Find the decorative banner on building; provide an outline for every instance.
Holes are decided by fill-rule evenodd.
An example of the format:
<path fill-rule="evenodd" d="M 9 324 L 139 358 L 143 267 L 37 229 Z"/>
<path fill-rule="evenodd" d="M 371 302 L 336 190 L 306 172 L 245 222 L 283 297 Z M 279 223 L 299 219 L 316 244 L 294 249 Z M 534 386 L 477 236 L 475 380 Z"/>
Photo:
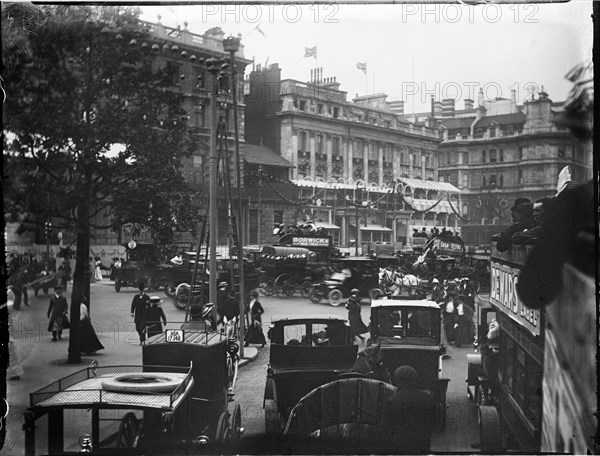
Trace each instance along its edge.
<path fill-rule="evenodd" d="M 540 313 L 539 309 L 531 309 L 521 302 L 517 292 L 517 286 L 520 270 L 496 263 L 492 263 L 491 268 L 491 280 L 490 303 L 491 303 L 506 314 L 520 325 L 526 328 L 535 336 L 540 336 Z"/>
<path fill-rule="evenodd" d="M 292 245 L 300 247 L 326 247 L 326 248 L 330 247 L 330 238 L 326 237 L 292 237 Z"/>

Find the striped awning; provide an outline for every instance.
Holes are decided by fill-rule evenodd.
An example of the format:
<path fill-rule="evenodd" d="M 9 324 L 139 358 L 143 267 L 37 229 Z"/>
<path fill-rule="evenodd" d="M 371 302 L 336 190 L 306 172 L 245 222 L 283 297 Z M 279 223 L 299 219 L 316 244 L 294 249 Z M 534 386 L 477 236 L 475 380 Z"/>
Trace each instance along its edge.
<path fill-rule="evenodd" d="M 413 189 L 419 189 L 441 191 L 452 193 L 460 193 L 460 190 L 451 184 L 446 182 L 441 182 L 408 178 L 399 178 L 400 182 Z"/>
<path fill-rule="evenodd" d="M 339 230 L 340 228 L 339 226 L 326 222 L 314 222 L 315 225 L 317 229 L 320 228 L 326 229 L 327 230 Z"/>
<path fill-rule="evenodd" d="M 363 225 L 365 224 L 360 224 L 360 230 L 363 231 L 385 232 L 392 232 L 392 229 L 384 226 L 373 224 L 369 224 Z M 351 224 L 352 228 L 356 226 Z"/>

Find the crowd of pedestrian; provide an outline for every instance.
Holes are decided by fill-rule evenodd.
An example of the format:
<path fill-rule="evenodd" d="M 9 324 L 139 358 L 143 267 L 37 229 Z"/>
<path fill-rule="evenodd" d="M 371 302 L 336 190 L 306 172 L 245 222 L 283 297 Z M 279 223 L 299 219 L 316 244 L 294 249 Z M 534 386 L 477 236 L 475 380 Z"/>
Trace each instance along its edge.
<path fill-rule="evenodd" d="M 415 228 L 412 235 L 413 238 L 423 238 L 429 241 L 433 239 L 438 238 L 445 241 L 458 243 L 462 245 L 464 243 L 462 239 L 459 234 L 451 230 L 447 230 L 445 226 L 441 230 L 437 227 L 433 227 L 428 231 L 424 226 L 421 231 Z"/>

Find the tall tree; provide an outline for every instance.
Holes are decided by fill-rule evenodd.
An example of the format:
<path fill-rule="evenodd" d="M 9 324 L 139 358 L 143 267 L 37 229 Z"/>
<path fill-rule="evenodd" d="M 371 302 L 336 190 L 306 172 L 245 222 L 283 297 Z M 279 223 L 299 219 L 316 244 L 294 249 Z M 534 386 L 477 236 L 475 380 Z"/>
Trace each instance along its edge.
<path fill-rule="evenodd" d="M 89 295 L 89 272 L 88 263 L 91 229 L 130 224 L 138 228 L 147 227 L 158 242 L 165 244 L 172 241 L 177 232 L 193 231 L 195 223 L 194 194 L 182 176 L 182 159 L 189 156 L 197 145 L 187 126 L 187 114 L 182 110 L 183 98 L 175 87 L 177 67 L 152 52 L 153 38 L 138 19 L 139 12 L 134 8 L 74 6 L 43 6 L 43 12 L 53 20 L 36 21 L 35 28 L 28 36 L 31 59 L 21 70 L 6 76 L 5 85 L 8 94 L 3 115 L 5 140 L 5 209 L 11 217 L 38 221 L 51 220 L 64 230 L 76 233 L 77 251 L 71 307 L 71 324 L 68 362 L 79 363 L 79 307 L 81 294 Z M 113 218 L 106 226 L 93 226 L 98 214 L 108 214 Z"/>

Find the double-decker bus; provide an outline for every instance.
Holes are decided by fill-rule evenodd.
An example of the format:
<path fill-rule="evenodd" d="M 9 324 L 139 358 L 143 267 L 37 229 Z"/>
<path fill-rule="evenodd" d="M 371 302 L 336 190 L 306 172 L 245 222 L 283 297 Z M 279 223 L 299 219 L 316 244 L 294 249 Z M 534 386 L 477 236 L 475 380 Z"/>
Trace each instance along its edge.
<path fill-rule="evenodd" d="M 491 286 L 489 296 L 479 295 L 477 303 L 479 354 L 469 356 L 468 384 L 476 387 L 470 395 L 478 402 L 481 445 L 482 451 L 499 451 L 552 452 L 578 454 L 598 454 L 598 448 L 594 438 L 597 431 L 596 404 L 596 345 L 595 280 L 569 263 L 562 265 L 562 285 L 560 295 L 544 309 L 532 309 L 522 302 L 517 291 L 517 283 L 532 246 L 514 246 L 506 252 L 499 252 L 493 241 L 490 266 Z"/>

